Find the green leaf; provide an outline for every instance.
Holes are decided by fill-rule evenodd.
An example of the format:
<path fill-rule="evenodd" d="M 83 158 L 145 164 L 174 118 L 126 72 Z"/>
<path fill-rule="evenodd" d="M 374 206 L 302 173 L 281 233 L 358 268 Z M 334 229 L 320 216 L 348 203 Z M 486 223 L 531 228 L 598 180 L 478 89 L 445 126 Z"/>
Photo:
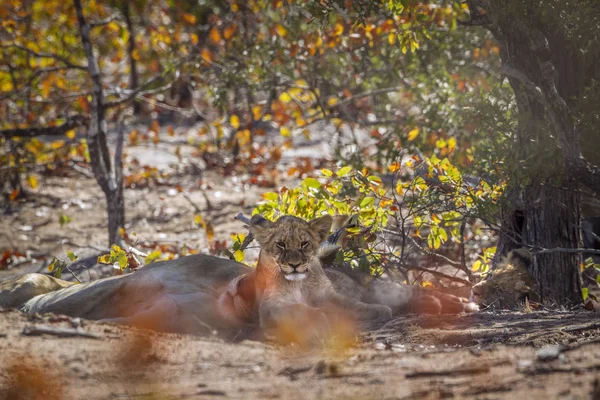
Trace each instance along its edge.
<path fill-rule="evenodd" d="M 360 208 L 366 208 L 374 204 L 375 202 L 375 198 L 370 196 L 362 199 L 359 205 Z"/>
<path fill-rule="evenodd" d="M 74 261 L 79 258 L 78 257 L 78 256 L 71 251 L 67 251 L 67 257 L 68 257 L 70 261 Z"/>
<path fill-rule="evenodd" d="M 111 262 L 111 258 L 110 254 L 105 254 L 103 255 L 98 257 L 97 262 L 101 264 L 110 264 Z"/>
<path fill-rule="evenodd" d="M 262 197 L 266 200 L 273 201 L 277 201 L 279 197 L 278 193 L 272 192 L 265 192 L 267 193 L 263 193 Z"/>
<path fill-rule="evenodd" d="M 589 288 L 585 287 L 583 288 L 582 289 L 583 301 L 586 301 L 589 295 Z"/>
<path fill-rule="evenodd" d="M 312 188 L 317 189 L 321 187 L 321 184 L 317 179 L 308 177 L 310 178 L 305 178 L 302 182 L 302 186 L 308 188 Z"/>
<path fill-rule="evenodd" d="M 321 169 L 320 171 L 323 175 L 327 177 L 331 177 L 333 174 L 333 172 L 331 170 L 327 169 Z"/>
<path fill-rule="evenodd" d="M 128 263 L 126 252 L 122 251 L 120 252 L 119 252 L 117 261 L 121 269 L 125 269 L 127 267 Z"/>
<path fill-rule="evenodd" d="M 151 263 L 159 260 L 162 254 L 162 252 L 158 250 L 152 252 L 146 257 L 145 262 L 146 266 L 147 265 Z"/>
<path fill-rule="evenodd" d="M 70 223 L 72 221 L 72 217 L 68 216 L 64 214 L 61 214 L 59 218 L 59 223 L 61 226 L 61 227 L 65 225 L 66 224 Z"/>
<path fill-rule="evenodd" d="M 352 167 L 350 166 L 347 166 L 343 167 L 336 172 L 336 175 L 339 177 L 343 177 L 347 175 L 352 171 Z"/>

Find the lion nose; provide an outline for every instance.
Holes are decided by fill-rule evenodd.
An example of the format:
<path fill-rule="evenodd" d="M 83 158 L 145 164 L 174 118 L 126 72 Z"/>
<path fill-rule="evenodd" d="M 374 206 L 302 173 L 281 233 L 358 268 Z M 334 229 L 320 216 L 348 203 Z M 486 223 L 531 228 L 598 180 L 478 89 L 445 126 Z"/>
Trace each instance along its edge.
<path fill-rule="evenodd" d="M 300 263 L 288 263 L 289 266 L 293 268 L 294 271 L 296 271 L 296 269 L 302 264 Z"/>

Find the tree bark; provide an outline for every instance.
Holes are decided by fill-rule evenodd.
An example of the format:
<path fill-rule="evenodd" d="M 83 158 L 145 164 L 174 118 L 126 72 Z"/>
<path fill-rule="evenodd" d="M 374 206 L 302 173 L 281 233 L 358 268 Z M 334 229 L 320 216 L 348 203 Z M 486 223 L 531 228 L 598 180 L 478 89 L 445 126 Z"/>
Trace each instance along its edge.
<path fill-rule="evenodd" d="M 510 250 L 520 247 L 528 247 L 535 251 L 558 248 L 573 249 L 580 247 L 580 182 L 596 189 L 597 170 L 583 158 L 570 109 L 557 89 L 557 82 L 577 71 L 572 71 L 573 64 L 564 64 L 562 70 L 557 70 L 552 60 L 552 51 L 560 51 L 556 47 L 551 50 L 546 36 L 540 29 L 540 4 L 536 10 L 527 0 L 468 0 L 473 20 L 490 30 L 498 41 L 503 63 L 502 72 L 507 76 L 514 91 L 518 107 L 518 127 L 515 138 L 515 147 L 523 171 L 522 176 L 515 176 L 509 184 L 502 210 L 502 232 L 499 239 L 496 262 Z M 547 305 L 571 305 L 581 303 L 582 299 L 579 273 L 580 253 L 558 252 L 541 252 L 535 255 L 531 271 L 539 283 L 542 299 Z M 478 11 L 482 7 L 487 11 L 481 15 Z"/>
<path fill-rule="evenodd" d="M 137 61 L 134 56 L 135 44 L 135 29 L 131 17 L 130 8 L 130 4 L 127 0 L 123 5 L 123 13 L 129 34 L 128 47 L 128 53 L 130 68 L 130 77 L 129 88 L 133 91 L 137 90 L 139 86 L 139 81 L 137 67 Z M 135 99 L 133 101 L 133 111 L 134 115 L 138 115 L 141 109 L 139 101 Z"/>
<path fill-rule="evenodd" d="M 88 63 L 88 69 L 92 83 L 92 101 L 90 107 L 91 117 L 88 128 L 88 147 L 90 155 L 92 169 L 98 183 L 105 195 L 107 202 L 108 224 L 108 233 L 109 245 L 119 243 L 119 229 L 124 226 L 124 211 L 122 169 L 123 127 L 120 127 L 119 138 L 115 155 L 115 164 L 113 169 L 107 143 L 107 139 L 105 114 L 106 108 L 99 66 L 93 51 L 90 35 L 90 26 L 83 14 L 83 9 L 80 0 L 74 0 L 82 43 L 84 48 Z"/>

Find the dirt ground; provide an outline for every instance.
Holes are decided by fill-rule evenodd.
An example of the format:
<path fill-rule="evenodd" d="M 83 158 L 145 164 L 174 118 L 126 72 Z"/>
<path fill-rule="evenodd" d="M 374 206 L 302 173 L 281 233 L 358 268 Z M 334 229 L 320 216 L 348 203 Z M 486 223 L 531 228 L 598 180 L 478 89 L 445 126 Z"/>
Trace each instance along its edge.
<path fill-rule="evenodd" d="M 397 319 L 357 336 L 354 345 L 334 350 L 328 346 L 308 353 L 293 346 L 280 347 L 272 344 L 250 341 L 227 343 L 215 338 L 165 334 L 50 315 L 24 315 L 14 310 L 0 311 L 0 399 L 182 399 L 187 398 L 304 399 L 430 399 L 453 398 L 501 399 L 505 398 L 600 399 L 600 314 L 591 312 L 542 311 L 536 312 L 483 312 L 468 316 L 414 316 Z M 264 192 L 295 181 L 283 172 L 296 161 L 288 155 L 279 178 L 259 185 L 248 183 L 251 177 L 238 174 L 224 176 L 211 170 L 195 176 L 193 150 L 185 140 L 180 143 L 161 142 L 159 146 L 128 147 L 128 155 L 164 173 L 164 177 L 149 186 L 126 191 L 127 233 L 136 232 L 137 247 L 148 252 L 157 246 L 178 251 L 185 247 L 210 252 L 206 232 L 194 224 L 194 216 L 200 215 L 214 227 L 214 239 L 229 240 L 232 233 L 243 232 L 242 224 L 232 219 L 239 211 L 248 214 Z M 82 171 L 66 176 L 43 177 L 27 202 L 19 204 L 1 219 L 0 249 L 19 252 L 12 263 L 0 269 L 0 280 L 30 272 L 44 272 L 52 255 L 62 256 L 70 249 L 83 258 L 95 256 L 104 249 L 107 238 L 103 195 L 92 178 Z M 82 282 L 111 274 L 111 268 L 81 268 L 72 271 Z M 60 215 L 71 217 L 71 223 L 60 226 Z M 173 147 L 179 146 L 183 158 L 174 157 Z M 324 151 L 304 151 L 324 155 Z M 64 278 L 73 279 L 66 271 Z"/>
<path fill-rule="evenodd" d="M 472 316 L 450 317 L 417 317 L 398 319 L 384 327 L 361 336 L 354 347 L 341 351 L 321 350 L 305 353 L 292 346 L 280 347 L 259 342 L 226 343 L 216 339 L 151 332 L 55 316 L 27 316 L 14 311 L 4 311 L 0 316 L 0 398 L 19 399 L 182 399 L 186 398 L 279 399 L 428 399 L 455 398 L 499 399 L 503 398 L 600 399 L 600 322 L 589 314 L 567 313 L 516 313 L 495 315 L 484 313 Z M 61 337 L 56 334 L 79 334 L 83 332 L 95 335 L 91 337 Z M 60 327 L 67 331 L 42 335 L 43 329 Z M 24 395 L 43 393 L 35 398 Z"/>

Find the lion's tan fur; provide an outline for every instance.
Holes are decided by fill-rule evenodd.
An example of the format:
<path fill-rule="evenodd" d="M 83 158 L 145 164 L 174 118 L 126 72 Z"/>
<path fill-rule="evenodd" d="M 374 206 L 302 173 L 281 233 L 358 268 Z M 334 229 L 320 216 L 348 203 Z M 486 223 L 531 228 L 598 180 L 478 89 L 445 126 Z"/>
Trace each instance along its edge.
<path fill-rule="evenodd" d="M 71 286 L 64 289 L 32 298 L 21 307 L 24 312 L 52 312 L 90 319 L 145 326 L 160 330 L 188 333 L 209 333 L 214 329 L 227 330 L 240 328 L 244 320 L 235 318 L 224 318 L 222 314 L 230 314 L 230 310 L 222 310 L 218 305 L 219 297 L 229 283 L 235 278 L 252 271 L 252 269 L 234 261 L 206 255 L 193 255 L 174 260 L 154 263 L 133 274 L 101 279 L 93 282 Z"/>
<path fill-rule="evenodd" d="M 325 216 L 308 222 L 292 216 L 281 217 L 274 224 L 257 215 L 251 221 L 250 229 L 261 246 L 261 250 L 256 272 L 256 287 L 261 327 L 266 328 L 277 325 L 280 319 L 292 314 L 304 315 L 309 318 L 319 316 L 317 310 L 339 309 L 349 313 L 358 320 L 390 319 L 392 314 L 389 307 L 376 304 L 366 304 L 354 298 L 340 294 L 334 288 L 324 271 L 317 254 L 320 245 L 329 233 L 332 221 L 331 217 Z"/>
<path fill-rule="evenodd" d="M 529 273 L 528 268 L 532 260 L 532 255 L 525 249 L 519 249 L 510 252 L 504 260 L 482 281 L 472 287 L 472 296 L 474 301 L 479 304 L 485 306 L 490 306 L 496 308 L 507 308 L 512 309 L 517 308 L 523 305 L 526 297 L 529 301 L 540 302 L 539 289 L 537 282 L 533 276 Z"/>
<path fill-rule="evenodd" d="M 77 285 L 40 274 L 32 274 L 0 284 L 0 307 L 18 307 L 27 312 L 51 312 L 90 319 L 146 326 L 159 330 L 196 333 L 218 332 L 236 335 L 240 329 L 254 329 L 259 323 L 267 328 L 283 318 L 300 321 L 328 323 L 329 317 L 346 313 L 357 320 L 388 319 L 393 312 L 428 312 L 433 313 L 471 311 L 461 300 L 452 296 L 448 298 L 420 288 L 377 279 L 367 275 L 359 275 L 343 268 L 322 268 L 319 247 L 329 232 L 331 218 L 323 217 L 307 222 L 295 217 L 285 216 L 274 223 L 259 217 L 252 218 L 250 229 L 262 247 L 257 267 L 253 269 L 233 261 L 206 255 L 195 255 L 149 265 L 132 274 Z"/>

